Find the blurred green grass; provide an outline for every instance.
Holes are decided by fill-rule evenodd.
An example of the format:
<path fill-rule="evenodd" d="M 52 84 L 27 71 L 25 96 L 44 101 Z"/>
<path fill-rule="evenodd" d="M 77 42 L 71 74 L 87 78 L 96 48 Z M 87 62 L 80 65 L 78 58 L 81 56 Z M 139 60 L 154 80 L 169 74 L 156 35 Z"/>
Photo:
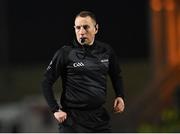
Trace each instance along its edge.
<path fill-rule="evenodd" d="M 140 133 L 148 133 L 146 132 L 153 133 L 179 133 L 180 131 L 180 115 L 178 110 L 174 107 L 171 107 L 167 108 L 162 112 L 161 117 L 161 121 L 155 124 L 150 123 L 146 122 L 143 123 L 139 126 L 138 131 Z"/>

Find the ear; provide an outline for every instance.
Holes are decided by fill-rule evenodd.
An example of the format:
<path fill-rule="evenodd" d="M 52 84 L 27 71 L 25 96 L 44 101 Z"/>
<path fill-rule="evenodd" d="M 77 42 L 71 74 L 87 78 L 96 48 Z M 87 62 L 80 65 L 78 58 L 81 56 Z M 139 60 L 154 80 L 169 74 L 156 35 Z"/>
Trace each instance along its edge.
<path fill-rule="evenodd" d="M 99 28 L 99 25 L 97 23 L 95 26 L 95 33 L 97 33 Z"/>

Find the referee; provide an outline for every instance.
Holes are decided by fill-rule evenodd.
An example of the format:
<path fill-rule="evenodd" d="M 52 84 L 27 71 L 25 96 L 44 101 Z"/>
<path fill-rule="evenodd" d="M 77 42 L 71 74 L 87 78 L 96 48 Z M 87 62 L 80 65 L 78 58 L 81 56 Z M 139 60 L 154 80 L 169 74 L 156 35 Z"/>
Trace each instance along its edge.
<path fill-rule="evenodd" d="M 124 96 L 123 89 L 122 78 L 120 74 L 121 71 L 119 65 L 117 57 L 112 48 L 108 44 L 95 40 L 95 36 L 98 31 L 98 25 L 95 16 L 92 12 L 88 11 L 82 11 L 76 15 L 74 28 L 75 30 L 76 38 L 71 44 L 65 45 L 58 50 L 54 55 L 51 61 L 44 74 L 44 77 L 42 83 L 43 94 L 55 118 L 58 122 L 59 132 L 66 133 L 102 133 L 111 132 L 110 117 L 103 105 L 106 101 L 107 87 L 106 88 L 107 80 L 107 75 L 109 75 L 111 79 L 114 90 L 116 95 L 114 101 L 113 108 L 115 113 L 119 113 L 123 112 L 124 108 Z M 53 90 L 53 86 L 56 81 L 61 76 L 63 90 L 62 94 L 60 98 L 60 104 L 56 101 Z"/>

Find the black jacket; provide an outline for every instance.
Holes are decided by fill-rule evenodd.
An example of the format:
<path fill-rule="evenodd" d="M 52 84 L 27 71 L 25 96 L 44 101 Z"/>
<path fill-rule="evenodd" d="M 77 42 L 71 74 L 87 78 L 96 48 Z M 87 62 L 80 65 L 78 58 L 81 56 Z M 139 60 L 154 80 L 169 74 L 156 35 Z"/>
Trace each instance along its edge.
<path fill-rule="evenodd" d="M 54 112 L 60 108 L 54 96 L 52 87 L 56 80 L 61 76 L 62 82 L 62 86 L 63 90 L 61 98 L 61 104 L 63 108 L 84 109 L 84 110 L 93 109 L 101 106 L 105 103 L 106 95 L 106 90 L 107 76 L 109 73 L 115 92 L 116 96 L 124 97 L 123 91 L 122 80 L 120 75 L 120 71 L 119 62 L 114 52 L 111 47 L 107 44 L 103 43 L 99 41 L 95 41 L 92 46 L 85 45 L 81 45 L 74 41 L 72 46 L 64 46 L 57 51 L 54 56 L 50 63 L 45 72 L 44 77 L 42 84 L 43 93 L 52 111 Z"/>

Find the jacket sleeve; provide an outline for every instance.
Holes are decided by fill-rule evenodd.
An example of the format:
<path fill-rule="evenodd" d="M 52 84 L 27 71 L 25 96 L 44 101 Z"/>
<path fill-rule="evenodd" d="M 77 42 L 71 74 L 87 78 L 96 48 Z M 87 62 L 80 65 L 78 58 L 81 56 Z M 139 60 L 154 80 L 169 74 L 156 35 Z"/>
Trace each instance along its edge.
<path fill-rule="evenodd" d="M 123 83 L 121 74 L 121 70 L 119 64 L 119 62 L 117 56 L 112 48 L 110 48 L 110 56 L 109 61 L 110 59 L 109 64 L 109 75 L 111 79 L 114 91 L 115 91 L 116 97 L 120 97 L 124 98 L 124 94 Z"/>
<path fill-rule="evenodd" d="M 59 106 L 55 98 L 53 90 L 53 86 L 56 81 L 61 74 L 61 71 L 63 71 L 63 67 L 62 69 L 61 64 L 63 64 L 62 60 L 63 58 L 63 50 L 62 48 L 58 50 L 53 57 L 44 74 L 42 82 L 42 86 L 43 94 L 50 108 L 53 113 L 57 111 L 59 108 Z"/>

